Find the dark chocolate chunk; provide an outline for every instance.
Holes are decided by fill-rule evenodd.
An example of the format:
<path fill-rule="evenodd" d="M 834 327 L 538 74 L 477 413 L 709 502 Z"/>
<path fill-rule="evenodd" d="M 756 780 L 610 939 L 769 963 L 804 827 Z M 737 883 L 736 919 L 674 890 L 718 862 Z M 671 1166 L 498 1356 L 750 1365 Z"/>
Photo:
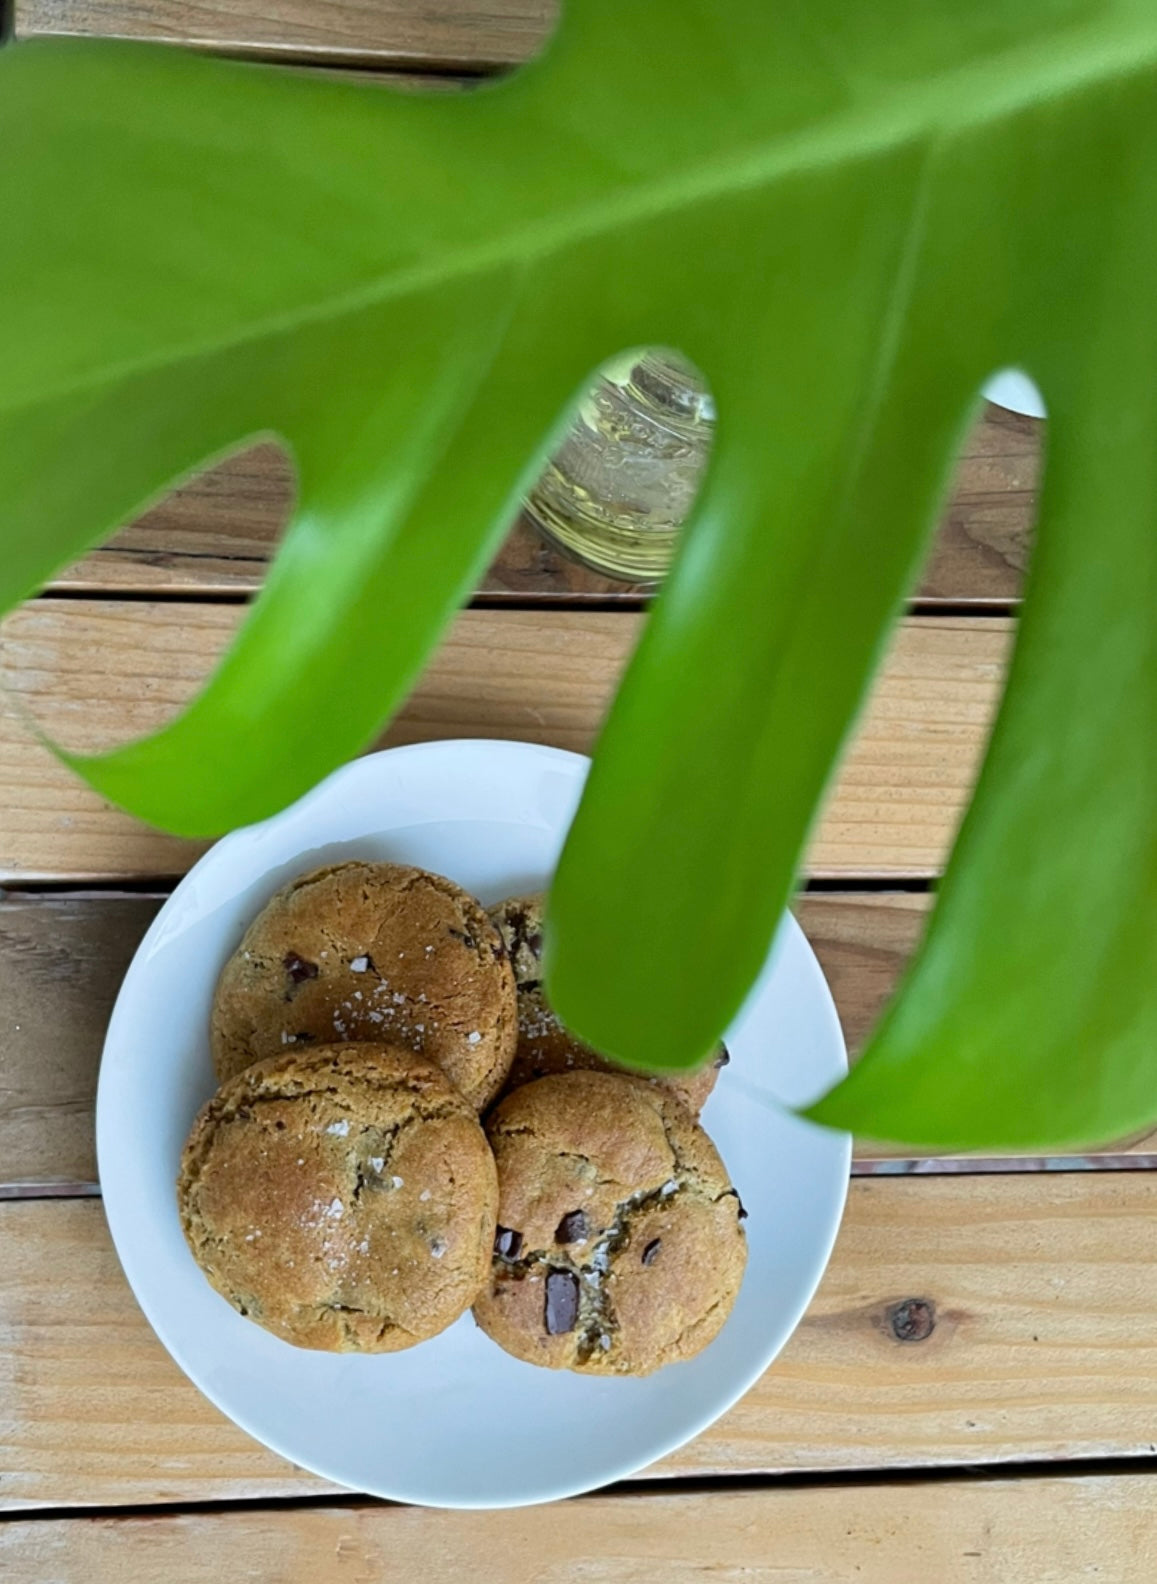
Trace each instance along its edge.
<path fill-rule="evenodd" d="M 716 1070 L 721 1069 L 729 1064 L 731 1057 L 727 1047 L 721 1043 L 714 1064 Z"/>
<path fill-rule="evenodd" d="M 294 952 L 290 952 L 283 958 L 283 966 L 292 985 L 298 986 L 317 977 L 320 969 L 317 964 L 304 959 Z"/>
<path fill-rule="evenodd" d="M 496 1232 L 494 1247 L 494 1254 L 501 1258 L 511 1260 L 517 1259 L 523 1244 L 523 1235 L 518 1231 L 499 1226 Z"/>
<path fill-rule="evenodd" d="M 452 927 L 448 927 L 448 934 L 452 937 L 460 941 L 469 949 L 473 950 L 477 948 L 477 942 L 473 935 L 467 932 L 460 931 Z"/>
<path fill-rule="evenodd" d="M 738 1203 L 737 1216 L 738 1220 L 742 1222 L 748 1218 L 748 1213 L 737 1193 L 736 1193 Z"/>
<path fill-rule="evenodd" d="M 661 1239 L 658 1237 L 650 1241 L 644 1248 L 641 1257 L 643 1266 L 650 1266 L 657 1257 L 661 1247 Z"/>
<path fill-rule="evenodd" d="M 581 1208 L 562 1216 L 555 1233 L 555 1241 L 563 1245 L 584 1242 L 589 1235 L 589 1224 L 586 1214 Z"/>
<path fill-rule="evenodd" d="M 579 1305 L 579 1280 L 572 1272 L 552 1270 L 547 1274 L 544 1313 L 544 1321 L 547 1334 L 552 1335 L 564 1334 L 574 1330 L 577 1321 Z"/>
<path fill-rule="evenodd" d="M 536 930 L 526 936 L 526 944 L 536 959 L 541 959 L 543 944 L 542 932 Z"/>

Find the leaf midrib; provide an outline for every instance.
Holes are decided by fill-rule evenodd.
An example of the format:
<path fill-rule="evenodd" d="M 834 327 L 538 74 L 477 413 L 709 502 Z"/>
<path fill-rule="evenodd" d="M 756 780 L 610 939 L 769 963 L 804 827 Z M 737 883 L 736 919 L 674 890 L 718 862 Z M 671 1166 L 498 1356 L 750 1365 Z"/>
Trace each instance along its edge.
<path fill-rule="evenodd" d="M 359 285 L 255 320 L 237 332 L 165 348 L 147 356 L 111 363 L 0 407 L 0 414 L 29 410 L 145 374 L 344 317 L 400 297 L 419 294 L 468 276 L 485 274 L 560 252 L 574 242 L 773 183 L 778 178 L 852 159 L 865 161 L 931 135 L 945 139 L 1102 80 L 1140 76 L 1157 64 L 1157 12 L 1146 18 L 1138 12 L 1063 31 L 1043 47 L 1039 40 L 905 87 L 893 86 L 830 119 L 760 146 L 753 153 L 707 160 L 621 194 L 506 231 L 489 243 L 463 247 L 402 270 L 376 275 Z"/>

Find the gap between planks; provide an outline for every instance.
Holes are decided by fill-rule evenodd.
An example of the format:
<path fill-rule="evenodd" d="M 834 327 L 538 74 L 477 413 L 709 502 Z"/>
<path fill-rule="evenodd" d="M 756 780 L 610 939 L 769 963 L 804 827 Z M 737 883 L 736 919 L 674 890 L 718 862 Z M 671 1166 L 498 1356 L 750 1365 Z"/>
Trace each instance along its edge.
<path fill-rule="evenodd" d="M 975 1466 L 1024 1461 L 1147 1456 L 1156 1451 L 1157 1393 L 1157 1176 L 1112 1174 L 870 1180 L 853 1182 L 843 1228 L 817 1297 L 778 1361 L 723 1419 L 650 1472 L 662 1478 Z M 0 1506 L 7 1508 L 268 1498 L 314 1494 L 334 1487 L 283 1462 L 230 1424 L 180 1374 L 142 1318 L 119 1270 L 98 1203 L 90 1200 L 0 1204 L 5 1273 L 0 1295 Z M 931 1324 L 923 1340 L 901 1340 L 914 1298 Z"/>
<path fill-rule="evenodd" d="M 146 1584 L 178 1579 L 184 1584 L 217 1584 L 220 1577 L 275 1578 L 287 1584 L 345 1584 L 350 1581 L 422 1579 L 425 1584 L 558 1584 L 580 1580 L 587 1584 L 817 1584 L 905 1584 L 920 1578 L 943 1584 L 1070 1584 L 1092 1571 L 1115 1584 L 1148 1584 L 1157 1569 L 1157 1475 L 1106 1472 L 1082 1477 L 987 1478 L 750 1491 L 679 1491 L 661 1495 L 607 1494 L 511 1513 L 442 1512 L 349 1501 L 323 1507 L 255 1509 L 123 1518 L 114 1524 L 91 1520 L 16 1520 L 0 1526 L 0 1569 L 10 1584 Z"/>

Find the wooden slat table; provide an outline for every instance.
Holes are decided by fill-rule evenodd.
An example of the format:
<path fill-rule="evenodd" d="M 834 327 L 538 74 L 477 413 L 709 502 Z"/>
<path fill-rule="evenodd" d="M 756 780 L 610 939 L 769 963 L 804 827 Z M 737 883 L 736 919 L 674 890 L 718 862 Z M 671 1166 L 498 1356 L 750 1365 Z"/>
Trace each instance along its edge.
<path fill-rule="evenodd" d="M 293 497 L 292 471 L 268 444 L 239 454 L 189 482 L 72 568 L 0 627 L 0 1360 L 0 1577 L 15 1584 L 255 1577 L 289 1581 L 476 1578 L 480 1584 L 790 1581 L 1148 1581 L 1157 1563 L 1157 1138 L 1121 1140 L 1094 1154 L 1056 1159 L 904 1159 L 860 1141 L 845 1226 L 817 1300 L 780 1360 L 738 1406 L 699 1439 L 637 1480 L 572 1507 L 502 1515 L 426 1513 L 358 1499 L 288 1465 L 234 1428 L 183 1379 L 149 1331 L 120 1275 L 103 1220 L 93 1152 L 92 1102 L 103 1031 L 123 968 L 166 893 L 200 849 L 136 825 L 74 782 L 36 742 L 30 717 L 73 746 L 95 748 L 163 722 L 196 689 L 259 585 Z M 936 543 L 816 832 L 797 913 L 827 972 L 854 1053 L 914 951 L 981 756 L 1005 671 L 1030 544 L 1042 434 L 1037 424 L 990 407 L 969 439 Z M 520 522 L 385 741 L 491 734 L 586 748 L 644 619 L 645 593 L 574 567 Z M 548 38 L 555 7 L 542 0 L 14 0 L 15 33 L 123 36 L 378 75 L 384 83 L 447 89 L 528 58 Z"/>

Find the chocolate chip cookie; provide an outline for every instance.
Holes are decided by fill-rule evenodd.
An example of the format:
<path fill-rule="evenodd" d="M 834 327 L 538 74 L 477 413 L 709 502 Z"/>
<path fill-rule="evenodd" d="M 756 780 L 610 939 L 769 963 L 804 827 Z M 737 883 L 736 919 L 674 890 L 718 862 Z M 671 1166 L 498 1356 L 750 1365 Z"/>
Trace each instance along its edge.
<path fill-rule="evenodd" d="M 497 1189 L 494 1161 L 473 1108 L 433 1062 L 404 1048 L 339 1045 L 285 1053 L 250 1066 L 229 1080 L 200 1113 L 185 1147 L 177 1189 L 186 1241 L 211 1283 L 237 1310 L 292 1344 L 320 1350 L 382 1352 L 403 1349 L 443 1330 L 469 1306 L 487 1277 L 496 1225 Z"/>
<path fill-rule="evenodd" d="M 220 976 L 211 1016 L 211 1053 L 221 1081 L 255 1061 L 288 1049 L 335 1042 L 383 1042 L 407 1045 L 436 1062 L 478 1110 L 489 1104 L 502 1088 L 518 1039 L 514 980 L 500 934 L 476 900 L 446 878 L 416 868 L 390 863 L 349 862 L 302 875 L 279 891 L 256 918 Z"/>
<path fill-rule="evenodd" d="M 545 1077 L 512 1093 L 495 1108 L 485 1126 L 498 1166 L 499 1212 L 490 1282 L 473 1305 L 478 1324 L 504 1349 L 527 1362 L 595 1374 L 642 1375 L 697 1353 L 717 1335 L 732 1307 L 747 1262 L 742 1207 L 714 1145 L 680 1102 L 667 1092 L 632 1077 L 587 1070 Z"/>
<path fill-rule="evenodd" d="M 541 894 L 510 898 L 491 909 L 490 916 L 501 933 L 514 970 L 518 1000 L 518 1040 L 515 1055 L 503 1092 L 509 1093 L 532 1080 L 550 1074 L 582 1069 L 621 1072 L 625 1069 L 601 1055 L 568 1030 L 548 1003 L 542 983 L 542 923 L 545 898 Z M 697 1069 L 676 1075 L 640 1075 L 677 1096 L 697 1117 L 714 1087 L 720 1069 L 730 1060 L 725 1047 L 721 1045 L 715 1057 Z"/>

